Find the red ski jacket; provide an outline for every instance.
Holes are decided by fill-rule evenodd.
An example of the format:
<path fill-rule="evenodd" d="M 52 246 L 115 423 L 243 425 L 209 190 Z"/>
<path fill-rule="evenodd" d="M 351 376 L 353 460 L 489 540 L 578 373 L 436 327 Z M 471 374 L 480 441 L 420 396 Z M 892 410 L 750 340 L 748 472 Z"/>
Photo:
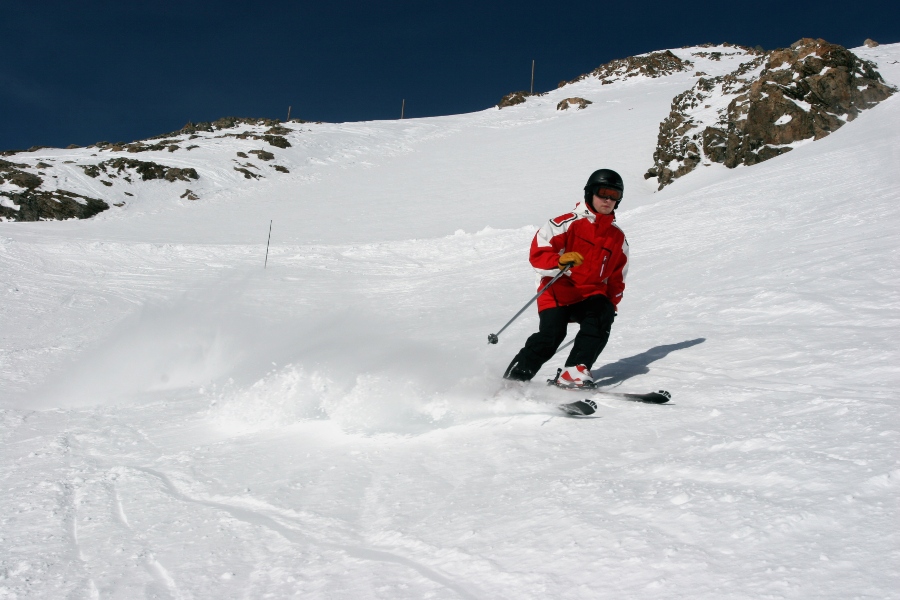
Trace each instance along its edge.
<path fill-rule="evenodd" d="M 592 296 L 600 294 L 606 295 L 615 306 L 619 305 L 625 286 L 624 280 L 627 273 L 629 248 L 624 233 L 615 223 L 615 214 L 599 215 L 582 203 L 577 204 L 574 211 L 552 219 L 535 234 L 530 251 L 530 262 L 540 276 L 539 289 L 546 285 L 558 272 L 558 257 L 565 252 L 579 252 L 584 258 L 584 263 L 571 269 L 538 298 L 538 312 L 548 308 L 573 304 Z"/>

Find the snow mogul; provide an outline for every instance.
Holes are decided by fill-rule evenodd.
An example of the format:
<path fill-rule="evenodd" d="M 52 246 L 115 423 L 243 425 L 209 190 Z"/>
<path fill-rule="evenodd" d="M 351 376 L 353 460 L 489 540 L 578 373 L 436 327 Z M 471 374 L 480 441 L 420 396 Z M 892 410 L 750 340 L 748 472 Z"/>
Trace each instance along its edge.
<path fill-rule="evenodd" d="M 503 377 L 509 380 L 530 381 L 542 366 L 553 357 L 566 336 L 568 324 L 575 321 L 580 327 L 563 369 L 556 379 L 556 384 L 565 387 L 593 387 L 592 366 L 606 345 L 625 287 L 629 248 L 623 231 L 615 222 L 615 211 L 623 198 L 624 184 L 619 174 L 609 169 L 601 169 L 592 173 L 584 188 L 584 201 L 578 203 L 573 211 L 550 220 L 534 235 L 530 250 L 530 263 L 541 277 L 538 289 L 546 290 L 538 296 L 539 331 L 531 335 L 505 371 Z"/>

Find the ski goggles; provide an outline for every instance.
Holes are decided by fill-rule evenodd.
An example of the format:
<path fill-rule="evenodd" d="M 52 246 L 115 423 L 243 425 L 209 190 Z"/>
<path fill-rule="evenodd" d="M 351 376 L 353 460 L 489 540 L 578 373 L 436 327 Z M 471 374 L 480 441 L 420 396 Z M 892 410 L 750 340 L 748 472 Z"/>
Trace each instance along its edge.
<path fill-rule="evenodd" d="M 610 199 L 616 201 L 620 200 L 622 197 L 622 192 L 613 188 L 604 187 L 600 187 L 594 191 L 594 195 L 598 197 L 603 198 Z"/>

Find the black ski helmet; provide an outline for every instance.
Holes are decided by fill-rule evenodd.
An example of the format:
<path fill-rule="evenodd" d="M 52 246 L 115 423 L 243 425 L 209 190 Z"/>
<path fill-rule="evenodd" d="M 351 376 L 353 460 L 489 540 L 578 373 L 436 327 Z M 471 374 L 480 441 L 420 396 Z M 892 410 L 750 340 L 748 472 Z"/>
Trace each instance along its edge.
<path fill-rule="evenodd" d="M 624 183 L 620 175 L 616 172 L 610 169 L 600 169 L 593 172 L 589 178 L 584 188 L 584 198 L 586 203 L 590 206 L 590 202 L 597 189 L 604 187 L 615 189 L 621 192 L 624 198 Z M 618 208 L 621 201 L 621 197 L 616 203 L 615 208 Z"/>

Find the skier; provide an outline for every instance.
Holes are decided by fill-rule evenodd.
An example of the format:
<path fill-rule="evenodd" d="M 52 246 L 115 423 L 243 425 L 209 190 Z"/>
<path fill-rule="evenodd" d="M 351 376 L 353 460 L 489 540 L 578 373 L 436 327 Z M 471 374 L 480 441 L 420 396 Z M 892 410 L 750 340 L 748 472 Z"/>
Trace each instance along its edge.
<path fill-rule="evenodd" d="M 566 336 L 568 323 L 579 322 L 580 328 L 557 384 L 566 387 L 594 387 L 590 369 L 607 343 L 614 318 L 625 287 L 624 281 L 628 267 L 628 246 L 624 232 L 615 224 L 615 212 L 623 196 L 624 184 L 618 173 L 609 169 L 600 169 L 591 174 L 584 188 L 584 202 L 579 202 L 573 211 L 550 220 L 534 236 L 530 250 L 530 263 L 541 276 L 539 290 L 567 265 L 571 265 L 570 270 L 538 298 L 539 331 L 531 335 L 504 373 L 505 380 L 530 381 L 545 362 L 551 359 Z"/>

